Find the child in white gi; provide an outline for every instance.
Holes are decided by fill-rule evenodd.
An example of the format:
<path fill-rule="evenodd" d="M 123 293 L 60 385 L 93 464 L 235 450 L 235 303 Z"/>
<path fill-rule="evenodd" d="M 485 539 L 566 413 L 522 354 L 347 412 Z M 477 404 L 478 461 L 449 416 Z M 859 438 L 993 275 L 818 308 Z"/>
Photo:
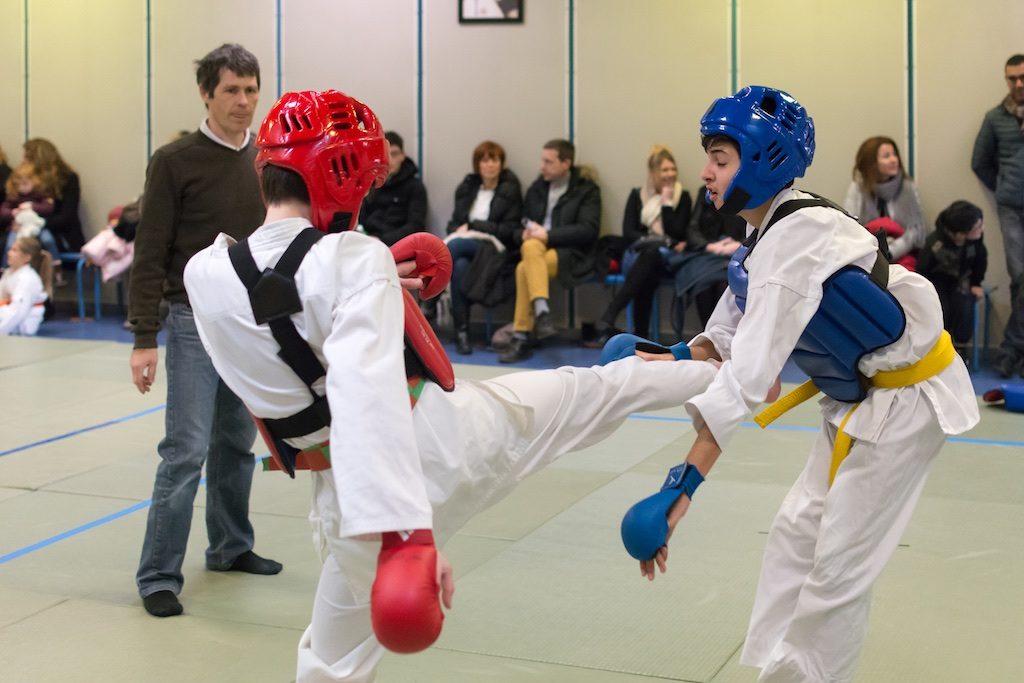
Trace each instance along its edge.
<path fill-rule="evenodd" d="M 677 406 L 708 386 L 717 369 L 704 362 L 649 362 L 633 357 L 605 366 L 518 373 L 488 381 L 459 381 L 451 392 L 427 381 L 418 395 L 409 390 L 403 334 L 403 294 L 399 277 L 412 269 L 409 261 L 397 268 L 391 252 L 381 242 L 353 231 L 325 235 L 308 249 L 293 277 L 302 309 L 289 318 L 327 374 L 309 389 L 277 354 L 282 349 L 265 325 L 256 324 L 258 289 L 250 294 L 233 266 L 232 239 L 224 234 L 188 262 L 184 277 L 200 336 L 220 376 L 254 414 L 269 422 L 296 416 L 310 402 L 310 390 L 328 398 L 330 425 L 284 441 L 300 450 L 330 440 L 330 468 L 313 473 L 314 505 L 310 520 L 324 564 L 310 623 L 299 644 L 297 680 L 302 683 L 326 681 L 370 682 L 384 650 L 371 627 L 371 591 L 377 571 L 378 534 L 407 529 L 430 529 L 440 547 L 474 514 L 501 499 L 521 480 L 564 453 L 591 445 L 610 434 L 633 412 Z M 245 242 L 258 272 L 279 268 L 282 255 L 312 224 L 325 232 L 338 221 L 355 226 L 361 197 L 376 178 L 374 164 L 386 165 L 387 152 L 368 158 L 364 151 L 376 148 L 378 123 L 366 107 L 338 92 L 286 94 L 269 114 L 257 139 L 261 188 L 268 205 L 266 220 Z M 438 562 L 444 603 L 451 606 L 451 570 L 442 559 Z M 333 132 L 334 120 L 347 123 L 340 136 Z"/>
<path fill-rule="evenodd" d="M 8 267 L 0 279 L 0 336 L 13 335 L 35 335 L 44 317 L 44 305 L 49 296 L 47 283 L 51 282 L 52 270 L 49 254 L 45 252 L 37 238 L 23 237 L 16 239 L 7 252 Z"/>
<path fill-rule="evenodd" d="M 749 223 L 750 238 L 731 263 L 730 285 L 703 332 L 690 342 L 693 358 L 718 358 L 725 362 L 709 388 L 685 404 L 698 432 L 680 479 L 683 483 L 667 514 L 668 528 L 641 560 L 641 570 L 649 580 L 666 568 L 666 539 L 690 506 L 692 493 L 704 479 L 742 420 L 762 401 L 791 353 L 815 384 L 799 400 L 824 390 L 822 429 L 804 469 L 784 501 L 770 530 L 742 662 L 762 669 L 759 681 L 851 681 L 866 631 L 871 588 L 896 547 L 923 488 L 929 467 L 948 435 L 964 433 L 980 419 L 969 376 L 943 328 L 939 299 L 928 280 L 880 260 L 875 238 L 832 203 L 790 188 L 814 158 L 814 128 L 804 108 L 783 91 L 754 86 L 713 102 L 700 124 L 708 161 L 702 173 L 708 200 L 725 213 L 737 213 Z M 644 546 L 644 533 L 627 533 L 629 523 L 623 525 L 627 548 Z M 627 523 L 652 504 L 653 497 L 631 509 Z M 775 405 L 790 405 L 786 396 Z"/>

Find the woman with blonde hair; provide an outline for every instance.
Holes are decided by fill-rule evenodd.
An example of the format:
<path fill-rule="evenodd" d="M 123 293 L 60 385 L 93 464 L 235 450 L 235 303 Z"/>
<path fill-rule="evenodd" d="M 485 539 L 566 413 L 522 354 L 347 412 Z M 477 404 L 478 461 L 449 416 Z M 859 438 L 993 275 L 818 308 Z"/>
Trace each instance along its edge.
<path fill-rule="evenodd" d="M 47 221 L 47 227 L 55 238 L 61 252 L 78 252 L 85 242 L 80 219 L 78 214 L 80 198 L 80 184 L 78 175 L 62 157 L 52 142 L 42 138 L 33 138 L 23 144 L 23 161 L 32 164 L 41 181 L 43 192 L 54 198 L 54 211 Z"/>
<path fill-rule="evenodd" d="M 596 324 L 596 338 L 584 344 L 599 349 L 615 332 L 615 321 L 618 315 L 632 300 L 634 332 L 643 336 L 648 333 L 653 300 L 662 275 L 666 273 L 665 260 L 674 253 L 681 253 L 687 246 L 687 231 L 691 210 L 691 198 L 679 182 L 676 162 L 670 150 L 663 145 L 655 145 L 647 157 L 647 175 L 644 185 L 633 189 L 628 198 L 624 213 L 622 233 L 628 247 L 623 262 L 625 281 Z"/>
<path fill-rule="evenodd" d="M 905 171 L 896 141 L 888 137 L 876 136 L 863 141 L 856 155 L 853 178 L 843 205 L 845 210 L 874 232 L 884 231 L 891 254 L 891 261 L 903 265 L 910 270 L 915 270 L 917 250 L 925 243 L 926 231 L 918 191 L 912 179 Z"/>

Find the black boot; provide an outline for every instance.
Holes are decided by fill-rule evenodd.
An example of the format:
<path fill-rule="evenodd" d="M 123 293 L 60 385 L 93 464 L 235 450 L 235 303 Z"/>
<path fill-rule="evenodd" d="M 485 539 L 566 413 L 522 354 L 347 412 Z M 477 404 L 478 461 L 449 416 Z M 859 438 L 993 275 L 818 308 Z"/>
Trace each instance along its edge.
<path fill-rule="evenodd" d="M 612 325 L 602 320 L 594 324 L 594 337 L 583 342 L 583 345 L 588 348 L 602 349 L 611 337 L 619 333 Z"/>
<path fill-rule="evenodd" d="M 456 330 L 456 339 L 455 344 L 457 353 L 464 355 L 472 354 L 473 350 L 470 340 L 468 327 L 464 327 Z"/>

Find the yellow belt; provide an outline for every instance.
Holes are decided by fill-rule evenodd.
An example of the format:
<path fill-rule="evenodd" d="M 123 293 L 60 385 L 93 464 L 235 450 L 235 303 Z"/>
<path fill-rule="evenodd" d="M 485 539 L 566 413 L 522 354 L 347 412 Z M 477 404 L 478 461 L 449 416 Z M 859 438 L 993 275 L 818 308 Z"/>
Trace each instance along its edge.
<path fill-rule="evenodd" d="M 896 388 L 908 386 L 918 383 L 938 374 L 953 362 L 956 352 L 949 334 L 944 330 L 935 344 L 928 353 L 915 363 L 905 368 L 887 371 L 881 371 L 867 379 L 871 385 L 878 388 Z M 809 380 L 775 402 L 755 417 L 755 422 L 763 428 L 789 410 L 819 393 L 819 389 Z M 859 406 L 859 401 L 850 409 L 841 422 L 835 440 L 829 474 L 829 486 L 831 486 L 839 467 L 848 454 L 852 446 L 852 440 L 844 431 L 845 425 Z"/>

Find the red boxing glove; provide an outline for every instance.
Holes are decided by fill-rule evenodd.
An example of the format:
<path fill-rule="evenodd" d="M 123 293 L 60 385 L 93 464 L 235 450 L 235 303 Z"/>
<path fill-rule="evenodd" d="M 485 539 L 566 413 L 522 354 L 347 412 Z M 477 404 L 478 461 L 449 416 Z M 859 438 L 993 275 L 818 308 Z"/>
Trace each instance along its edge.
<path fill-rule="evenodd" d="M 415 530 L 405 542 L 397 532 L 382 533 L 382 547 L 378 559 L 376 576 L 371 593 L 371 619 L 374 632 L 379 642 L 388 649 L 397 653 L 414 653 L 425 649 L 435 642 L 441 632 L 444 617 L 441 609 L 437 576 L 437 552 L 431 530 Z"/>
<path fill-rule="evenodd" d="M 390 247 L 396 263 L 413 260 L 416 262 L 416 269 L 411 276 L 423 278 L 424 285 L 419 293 L 421 298 L 428 299 L 438 295 L 446 288 L 452 273 L 452 261 L 450 252 L 442 240 L 431 233 L 419 232 L 406 236 Z"/>

